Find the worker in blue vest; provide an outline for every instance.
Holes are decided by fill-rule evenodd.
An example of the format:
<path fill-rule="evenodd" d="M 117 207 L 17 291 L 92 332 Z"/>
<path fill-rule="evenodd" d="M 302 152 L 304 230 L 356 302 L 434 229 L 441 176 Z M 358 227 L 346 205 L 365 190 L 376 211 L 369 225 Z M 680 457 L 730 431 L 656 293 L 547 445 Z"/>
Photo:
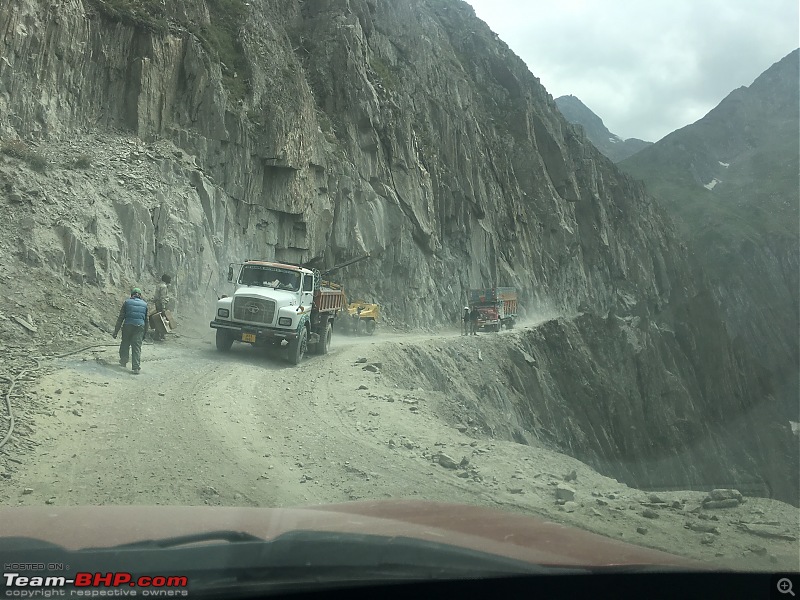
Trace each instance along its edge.
<path fill-rule="evenodd" d="M 138 375 L 140 371 L 140 362 L 142 342 L 148 330 L 147 304 L 142 298 L 142 291 L 136 287 L 131 290 L 131 296 L 123 302 L 113 335 L 115 339 L 122 328 L 122 339 L 119 351 L 120 361 L 120 366 L 127 367 L 129 349 L 132 356 L 132 373 Z"/>

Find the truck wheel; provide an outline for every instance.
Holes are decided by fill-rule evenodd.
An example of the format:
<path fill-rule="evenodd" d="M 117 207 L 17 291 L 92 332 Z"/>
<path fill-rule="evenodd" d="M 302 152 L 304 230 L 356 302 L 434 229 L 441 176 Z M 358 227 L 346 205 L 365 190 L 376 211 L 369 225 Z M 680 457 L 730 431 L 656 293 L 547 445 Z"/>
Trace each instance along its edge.
<path fill-rule="evenodd" d="M 216 329 L 216 347 L 219 351 L 226 352 L 230 350 L 234 340 L 232 336 L 226 331 L 221 329 Z"/>
<path fill-rule="evenodd" d="M 298 337 L 290 341 L 288 351 L 288 356 L 289 360 L 294 366 L 300 363 L 307 349 L 307 331 L 305 327 L 303 327 Z"/>
<path fill-rule="evenodd" d="M 376 321 L 371 318 L 365 321 L 365 330 L 368 336 L 369 335 L 373 335 L 375 331 L 376 327 Z"/>
<path fill-rule="evenodd" d="M 514 324 L 515 324 L 513 319 L 509 319 L 511 320 L 508 320 L 506 326 L 508 330 L 510 330 L 514 328 Z"/>
<path fill-rule="evenodd" d="M 322 335 L 321 335 L 316 347 L 316 354 L 324 355 L 328 353 L 328 349 L 332 338 L 332 325 L 328 322 Z"/>

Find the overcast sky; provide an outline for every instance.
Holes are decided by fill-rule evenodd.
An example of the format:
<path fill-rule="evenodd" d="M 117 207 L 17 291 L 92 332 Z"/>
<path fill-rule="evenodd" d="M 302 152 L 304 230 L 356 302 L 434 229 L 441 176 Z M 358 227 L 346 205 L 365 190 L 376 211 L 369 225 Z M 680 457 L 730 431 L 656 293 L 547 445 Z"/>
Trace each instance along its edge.
<path fill-rule="evenodd" d="M 704 116 L 735 88 L 750 85 L 760 74 L 800 45 L 800 18 L 797 0 L 468 0 L 479 16 L 523 59 L 553 97 L 574 94 L 602 119 L 609 130 L 623 138 L 637 137 L 651 142 Z"/>

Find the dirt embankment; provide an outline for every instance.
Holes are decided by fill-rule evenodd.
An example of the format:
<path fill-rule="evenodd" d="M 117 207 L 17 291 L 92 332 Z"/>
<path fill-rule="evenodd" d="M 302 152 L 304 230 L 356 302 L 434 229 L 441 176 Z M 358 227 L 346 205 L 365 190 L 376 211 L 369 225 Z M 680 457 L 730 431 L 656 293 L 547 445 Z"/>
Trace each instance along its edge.
<path fill-rule="evenodd" d="M 16 400 L 17 428 L 11 443 L 0 449 L 0 502 L 6 505 L 155 504 L 280 506 L 307 505 L 368 498 L 417 498 L 493 506 L 538 515 L 620 539 L 692 557 L 751 568 L 797 568 L 797 509 L 777 501 L 752 498 L 733 508 L 713 510 L 701 508 L 707 493 L 686 491 L 649 494 L 597 473 L 585 464 L 535 441 L 524 444 L 497 438 L 498 425 L 507 421 L 510 415 L 491 403 L 476 413 L 465 401 L 465 395 L 434 388 L 419 372 L 406 368 L 408 353 L 432 352 L 443 356 L 439 369 L 445 380 L 498 361 L 496 335 L 462 339 L 455 330 L 441 334 L 384 334 L 369 338 L 336 337 L 330 355 L 310 357 L 297 369 L 279 358 L 238 344 L 227 356 L 214 350 L 212 334 L 201 328 L 183 328 L 183 336 L 143 348 L 143 374 L 136 378 L 118 365 L 115 347 L 102 347 L 44 363 L 36 381 L 25 382 L 27 398 Z M 502 332 L 510 343 L 525 332 Z"/>

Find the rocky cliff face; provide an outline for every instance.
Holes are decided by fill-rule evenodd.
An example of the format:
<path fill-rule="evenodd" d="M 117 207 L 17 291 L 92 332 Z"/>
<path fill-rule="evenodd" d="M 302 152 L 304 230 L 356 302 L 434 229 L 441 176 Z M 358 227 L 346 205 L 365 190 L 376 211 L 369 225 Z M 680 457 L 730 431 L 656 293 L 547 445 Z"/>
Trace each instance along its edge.
<path fill-rule="evenodd" d="M 6 266 L 77 286 L 71 293 L 88 299 L 163 272 L 175 273 L 182 298 L 204 300 L 221 287 L 228 262 L 255 256 L 328 265 L 367 251 L 373 257 L 346 272 L 348 292 L 381 303 L 390 319 L 413 327 L 455 320 L 470 286 L 517 285 L 527 311 L 590 312 L 598 319 L 636 318 L 655 348 L 648 353 L 620 337 L 617 356 L 631 359 L 624 377 L 636 377 L 653 414 L 683 410 L 667 389 L 648 390 L 652 372 L 703 408 L 686 419 L 710 419 L 722 430 L 745 414 L 757 414 L 753 427 L 773 427 L 753 434 L 748 455 L 720 442 L 726 460 L 752 475 L 793 443 L 787 424 L 775 426 L 770 390 L 727 336 L 701 274 L 693 272 L 671 225 L 639 185 L 620 173 L 558 111 L 552 98 L 516 56 L 462 2 L 423 0 L 396 3 L 356 0 L 240 2 L 216 0 L 168 3 L 155 23 L 109 10 L 107 2 L 21 0 L 0 10 L 0 128 L 7 157 L 2 167 Z M 212 17 L 228 4 L 246 12 L 234 30 L 238 43 L 225 45 Z M 540 343 L 555 365 L 570 356 L 556 336 Z M 611 437 L 620 407 L 598 403 Z M 577 338 L 604 335 L 602 327 L 579 321 Z M 684 435 L 664 446 L 697 457 Z M 596 370 L 588 360 L 583 371 L 587 387 L 594 385 Z M 796 488 L 774 493 L 796 501 Z M 632 437 L 626 456 L 638 454 Z M 791 482 L 797 464 L 785 465 Z"/>
<path fill-rule="evenodd" d="M 463 4 L 439 3 L 269 2 L 251 5 L 240 35 L 250 66 L 247 97 L 234 99 L 224 84 L 223 71 L 194 36 L 178 28 L 165 34 L 117 22 L 77 1 L 46 8 L 31 0 L 3 9 L 2 128 L 4 139 L 65 140 L 90 129 L 126 131 L 144 142 L 170 141 L 191 157 L 189 169 L 171 154 L 157 158 L 157 170 L 188 180 L 194 188 L 190 202 L 203 210 L 192 235 L 160 228 L 144 215 L 157 207 L 162 219 L 180 219 L 171 198 L 149 195 L 131 203 L 130 214 L 138 213 L 121 240 L 100 252 L 142 253 L 142 258 L 120 264 L 136 280 L 147 270 L 184 271 L 186 286 L 196 285 L 211 268 L 216 282 L 229 261 L 256 255 L 329 264 L 368 251 L 375 259 L 349 272 L 352 288 L 381 302 L 388 312 L 411 324 L 435 323 L 455 316 L 469 286 L 518 285 L 531 306 L 546 301 L 567 309 L 589 301 L 604 311 L 624 294 L 668 295 L 670 283 L 652 278 L 652 256 L 663 255 L 668 233 L 639 188 L 614 172 L 558 114 L 550 97 L 516 57 Z M 204 2 L 181 4 L 196 22 L 209 18 Z M 79 233 L 89 216 L 77 214 L 65 226 L 89 249 Z M 108 272 L 84 273 L 91 281 L 104 282 Z M 142 246 L 142 238 L 161 252 Z"/>

